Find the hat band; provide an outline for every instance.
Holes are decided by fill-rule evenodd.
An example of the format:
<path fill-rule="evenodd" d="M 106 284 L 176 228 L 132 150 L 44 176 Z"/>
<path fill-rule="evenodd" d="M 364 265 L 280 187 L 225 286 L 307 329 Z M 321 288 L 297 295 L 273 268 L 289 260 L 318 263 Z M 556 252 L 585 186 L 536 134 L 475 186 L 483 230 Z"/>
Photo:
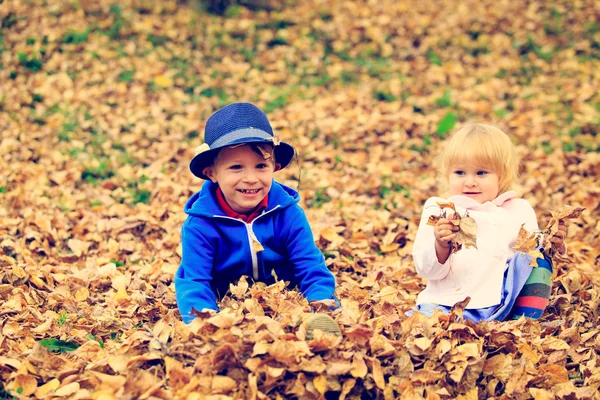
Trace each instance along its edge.
<path fill-rule="evenodd" d="M 245 128 L 238 130 L 234 131 L 220 137 L 216 140 L 210 144 L 210 148 L 212 149 L 224 146 L 235 141 L 239 139 L 247 138 L 249 139 L 254 138 L 265 139 L 269 139 L 273 137 L 273 135 L 259 129 L 253 128 Z"/>

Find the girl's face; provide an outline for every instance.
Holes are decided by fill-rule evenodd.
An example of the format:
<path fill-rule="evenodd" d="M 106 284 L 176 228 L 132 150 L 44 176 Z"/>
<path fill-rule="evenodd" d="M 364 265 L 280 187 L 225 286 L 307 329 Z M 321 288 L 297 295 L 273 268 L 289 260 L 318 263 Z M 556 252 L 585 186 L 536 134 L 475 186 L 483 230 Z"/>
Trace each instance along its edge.
<path fill-rule="evenodd" d="M 499 176 L 492 169 L 480 166 L 468 161 L 459 160 L 453 164 L 450 170 L 449 181 L 450 191 L 451 195 L 461 195 L 472 198 L 480 203 L 484 203 L 495 199 L 499 193 Z"/>
<path fill-rule="evenodd" d="M 234 147 L 228 147 L 221 150 L 212 166 L 205 168 L 204 172 L 213 182 L 218 183 L 229 206 L 238 213 L 250 213 L 268 194 L 272 185 L 273 173 L 279 168 L 279 164 L 274 164 L 272 156 L 266 160 L 258 154 L 248 145 L 243 145 Z"/>

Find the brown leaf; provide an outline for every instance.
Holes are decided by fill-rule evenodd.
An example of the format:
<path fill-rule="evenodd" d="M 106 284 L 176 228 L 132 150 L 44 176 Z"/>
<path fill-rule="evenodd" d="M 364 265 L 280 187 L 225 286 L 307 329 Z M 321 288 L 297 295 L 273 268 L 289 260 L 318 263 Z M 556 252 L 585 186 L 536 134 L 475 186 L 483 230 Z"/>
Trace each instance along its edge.
<path fill-rule="evenodd" d="M 535 250 L 538 246 L 538 241 L 536 233 L 529 233 L 524 227 L 525 224 L 522 224 L 518 234 L 516 242 L 513 248 L 516 251 L 520 251 L 525 253 L 529 253 L 530 251 Z"/>
<path fill-rule="evenodd" d="M 437 223 L 441 218 L 440 216 L 430 215 L 426 224 L 430 226 L 435 226 Z"/>
<path fill-rule="evenodd" d="M 477 230 L 477 225 L 475 220 L 470 217 L 466 216 L 460 219 L 459 230 L 456 234 L 455 242 L 461 245 L 464 245 L 465 248 L 474 247 L 472 248 L 477 248 L 477 242 L 476 238 Z"/>
<path fill-rule="evenodd" d="M 448 208 L 456 212 L 454 203 L 450 202 L 436 202 L 436 203 L 441 209 Z"/>

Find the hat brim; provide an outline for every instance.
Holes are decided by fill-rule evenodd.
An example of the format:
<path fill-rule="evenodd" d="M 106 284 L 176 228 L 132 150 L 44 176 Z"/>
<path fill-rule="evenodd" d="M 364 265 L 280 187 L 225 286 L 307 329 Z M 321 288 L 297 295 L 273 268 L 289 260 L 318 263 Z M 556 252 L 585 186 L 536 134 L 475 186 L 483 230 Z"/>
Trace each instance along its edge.
<path fill-rule="evenodd" d="M 259 138 L 244 138 L 239 140 L 233 141 L 222 146 L 197 154 L 191 161 L 189 167 L 193 175 L 202 179 L 209 180 L 209 179 L 203 172 L 204 169 L 212 164 L 217 153 L 221 149 L 239 144 L 260 143 L 273 145 L 272 141 Z M 279 142 L 274 148 L 275 162 L 281 165 L 280 169 L 287 167 L 293 158 L 295 153 L 294 148 L 286 142 Z"/>

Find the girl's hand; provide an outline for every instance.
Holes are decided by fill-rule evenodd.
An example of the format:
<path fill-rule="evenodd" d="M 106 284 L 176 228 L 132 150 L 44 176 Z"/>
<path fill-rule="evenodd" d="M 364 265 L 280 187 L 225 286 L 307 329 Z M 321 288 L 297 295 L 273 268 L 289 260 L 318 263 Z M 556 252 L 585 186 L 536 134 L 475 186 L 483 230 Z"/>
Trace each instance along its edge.
<path fill-rule="evenodd" d="M 564 242 L 567 235 L 567 225 L 565 220 L 561 219 L 559 221 L 558 230 L 554 236 L 550 240 L 552 246 L 559 254 L 564 255 L 566 252 L 566 246 Z"/>
<path fill-rule="evenodd" d="M 456 233 L 459 229 L 459 227 L 453 224 L 450 220 L 445 218 L 440 218 L 434 227 L 434 235 L 436 240 L 435 245 L 436 255 L 439 263 L 444 264 L 448 259 L 450 255 L 451 249 L 450 242 L 456 238 Z"/>
<path fill-rule="evenodd" d="M 456 238 L 456 233 L 459 229 L 459 227 L 453 224 L 450 220 L 445 218 L 440 218 L 437 222 L 434 228 L 434 235 L 438 246 L 442 248 L 446 249 L 450 247 L 450 242 Z"/>

